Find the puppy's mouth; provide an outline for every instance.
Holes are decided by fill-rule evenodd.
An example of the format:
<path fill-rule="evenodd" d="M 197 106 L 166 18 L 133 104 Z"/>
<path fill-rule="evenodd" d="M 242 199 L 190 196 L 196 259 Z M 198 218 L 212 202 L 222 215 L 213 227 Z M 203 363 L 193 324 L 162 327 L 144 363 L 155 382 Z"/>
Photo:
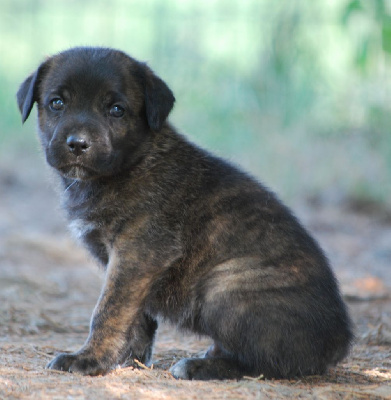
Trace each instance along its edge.
<path fill-rule="evenodd" d="M 99 173 L 93 169 L 82 164 L 78 164 L 74 163 L 73 164 L 69 164 L 55 167 L 64 177 L 77 180 L 88 180 L 93 178 L 99 175 Z"/>

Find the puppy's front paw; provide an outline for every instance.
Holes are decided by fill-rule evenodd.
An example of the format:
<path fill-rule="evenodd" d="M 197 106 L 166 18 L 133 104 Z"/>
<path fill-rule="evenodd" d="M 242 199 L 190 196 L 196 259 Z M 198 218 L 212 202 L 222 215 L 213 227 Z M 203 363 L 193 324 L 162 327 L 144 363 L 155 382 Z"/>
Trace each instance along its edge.
<path fill-rule="evenodd" d="M 95 358 L 81 354 L 71 354 L 61 353 L 55 358 L 47 364 L 46 368 L 51 369 L 63 371 L 80 373 L 84 375 L 104 375 L 111 369 L 101 365 Z"/>

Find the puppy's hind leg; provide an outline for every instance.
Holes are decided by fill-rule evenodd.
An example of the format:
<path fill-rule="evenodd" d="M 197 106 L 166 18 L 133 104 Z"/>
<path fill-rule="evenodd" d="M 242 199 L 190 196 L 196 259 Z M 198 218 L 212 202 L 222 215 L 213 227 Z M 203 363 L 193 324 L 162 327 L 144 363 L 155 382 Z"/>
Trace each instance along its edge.
<path fill-rule="evenodd" d="M 189 358 L 183 359 L 171 367 L 170 371 L 174 377 L 178 379 L 197 380 L 209 380 L 238 379 L 242 378 L 245 374 L 244 370 L 241 368 L 236 360 L 230 358 L 220 357 L 214 358 Z"/>
<path fill-rule="evenodd" d="M 225 379 L 240 379 L 245 375 L 245 371 L 232 356 L 228 353 L 216 342 L 208 349 L 205 355 L 205 358 L 191 358 L 183 359 L 174 365 L 170 370 L 174 377 L 178 379 L 197 380 L 209 380 L 216 379 L 220 380 Z"/>

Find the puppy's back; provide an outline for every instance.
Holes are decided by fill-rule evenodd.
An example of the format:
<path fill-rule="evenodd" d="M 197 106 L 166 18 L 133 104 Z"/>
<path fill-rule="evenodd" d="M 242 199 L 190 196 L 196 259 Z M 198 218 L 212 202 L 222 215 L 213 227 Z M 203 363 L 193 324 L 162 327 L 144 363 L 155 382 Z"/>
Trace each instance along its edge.
<path fill-rule="evenodd" d="M 225 357 L 233 358 L 250 374 L 262 373 L 268 377 L 288 377 L 323 373 L 327 367 L 339 361 L 347 354 L 352 337 L 350 322 L 333 274 L 327 260 L 318 244 L 285 206 L 268 190 L 252 178 L 231 165 L 199 149 L 173 133 L 179 144 L 166 154 L 166 161 L 172 168 L 169 174 L 171 182 L 176 181 L 176 193 L 171 195 L 170 207 L 182 216 L 181 244 L 183 256 L 180 263 L 168 271 L 172 279 L 172 288 L 166 291 L 174 298 L 160 299 L 162 304 L 170 304 L 169 308 L 161 310 L 165 317 L 187 329 L 211 336 L 225 352 Z"/>

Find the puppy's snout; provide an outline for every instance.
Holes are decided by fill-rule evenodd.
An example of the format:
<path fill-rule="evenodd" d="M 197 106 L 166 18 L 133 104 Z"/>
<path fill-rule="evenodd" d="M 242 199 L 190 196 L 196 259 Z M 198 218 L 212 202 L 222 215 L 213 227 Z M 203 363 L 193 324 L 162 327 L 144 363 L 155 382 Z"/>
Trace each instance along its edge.
<path fill-rule="evenodd" d="M 89 148 L 90 144 L 86 138 L 82 136 L 76 135 L 71 135 L 67 137 L 66 143 L 70 152 L 74 154 L 75 156 L 79 156 L 86 152 Z"/>

